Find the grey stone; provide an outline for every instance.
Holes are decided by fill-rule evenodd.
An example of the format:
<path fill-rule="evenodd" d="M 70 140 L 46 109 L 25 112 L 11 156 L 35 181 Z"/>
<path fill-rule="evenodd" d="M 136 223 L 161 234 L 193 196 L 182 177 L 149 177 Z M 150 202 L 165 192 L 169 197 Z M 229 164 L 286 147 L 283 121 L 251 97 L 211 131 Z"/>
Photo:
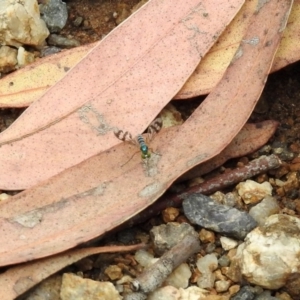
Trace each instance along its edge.
<path fill-rule="evenodd" d="M 49 0 L 44 4 L 40 4 L 40 12 L 42 16 L 42 18 L 45 22 L 50 32 L 59 32 L 66 24 L 68 18 L 68 14 L 66 4 L 60 0 Z"/>
<path fill-rule="evenodd" d="M 231 296 L 231 300 L 251 300 L 255 298 L 255 294 L 252 287 L 248 286 L 245 286 L 241 288 L 237 294 L 232 297 Z"/>
<path fill-rule="evenodd" d="M 71 39 L 64 37 L 60 35 L 54 34 L 50 34 L 48 38 L 48 44 L 51 45 L 58 46 L 64 48 L 70 48 L 79 46 L 80 44 L 77 40 L 73 39 Z"/>
<path fill-rule="evenodd" d="M 218 260 L 218 264 L 222 267 L 226 267 L 229 266 L 231 261 L 229 257 L 226 255 L 221 256 Z"/>
<path fill-rule="evenodd" d="M 49 47 L 47 47 L 42 49 L 41 52 L 41 57 L 43 57 L 57 53 L 61 52 L 62 50 L 63 49 L 53 46 Z"/>
<path fill-rule="evenodd" d="M 279 212 L 280 208 L 275 198 L 271 196 L 266 196 L 261 202 L 257 204 L 249 210 L 249 215 L 253 217 L 258 223 L 259 225 L 263 225 L 265 221 L 270 215 L 275 214 Z"/>
<path fill-rule="evenodd" d="M 186 216 L 192 224 L 197 224 L 205 228 L 239 239 L 243 239 L 252 229 L 256 227 L 257 223 L 250 215 L 245 212 L 242 212 L 234 208 L 219 204 L 210 198 L 204 195 L 197 193 L 187 196 L 183 203 L 183 209 Z"/>
<path fill-rule="evenodd" d="M 187 235 L 192 235 L 198 238 L 198 234 L 193 227 L 186 223 L 169 222 L 168 224 L 164 224 L 159 226 L 155 226 L 151 229 L 150 234 L 154 246 L 154 250 L 156 254 L 161 255 L 171 248 L 177 244 L 179 240 L 180 240 Z"/>

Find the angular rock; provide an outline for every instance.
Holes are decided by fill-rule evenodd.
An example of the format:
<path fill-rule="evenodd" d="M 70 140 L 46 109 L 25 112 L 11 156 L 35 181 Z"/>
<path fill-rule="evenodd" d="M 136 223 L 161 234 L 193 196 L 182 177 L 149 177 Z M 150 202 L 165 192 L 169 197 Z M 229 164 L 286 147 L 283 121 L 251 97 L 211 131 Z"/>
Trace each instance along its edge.
<path fill-rule="evenodd" d="M 41 14 L 42 14 L 42 18 L 45 22 L 50 32 L 59 32 L 66 24 L 68 17 L 68 13 L 67 9 L 66 4 L 60 0 L 49 0 L 39 6 Z"/>
<path fill-rule="evenodd" d="M 115 265 L 111 265 L 107 267 L 104 272 L 109 278 L 111 280 L 117 280 L 122 278 L 123 274 L 122 275 L 122 270 L 119 266 Z"/>
<path fill-rule="evenodd" d="M 279 212 L 280 208 L 275 198 L 270 196 L 267 196 L 259 203 L 253 207 L 249 210 L 249 215 L 253 217 L 253 218 L 258 224 L 262 226 L 267 218 L 268 217 L 273 214 L 275 214 Z"/>
<path fill-rule="evenodd" d="M 154 258 L 154 256 L 152 254 L 145 250 L 141 249 L 141 250 L 136 251 L 135 256 L 135 260 L 142 266 L 146 268 L 155 263 L 158 259 L 159 258 Z"/>
<path fill-rule="evenodd" d="M 236 188 L 237 188 L 238 193 L 246 204 L 252 204 L 256 203 L 260 201 L 265 197 L 269 195 L 272 195 L 272 187 L 270 183 L 268 182 L 258 183 L 252 180 L 247 180 L 244 182 L 242 182 L 238 184 Z"/>
<path fill-rule="evenodd" d="M 48 38 L 48 44 L 51 45 L 57 46 L 63 48 L 71 48 L 79 46 L 80 44 L 77 40 L 61 36 L 62 35 L 54 34 L 50 34 Z"/>
<path fill-rule="evenodd" d="M 12 71 L 16 69 L 17 63 L 17 50 L 13 48 L 6 46 L 1 46 L 0 49 L 0 73 L 7 73 Z"/>
<path fill-rule="evenodd" d="M 159 226 L 154 226 L 152 230 L 151 228 L 150 235 L 154 246 L 154 250 L 156 254 L 161 255 L 174 246 L 185 236 L 189 234 L 194 236 L 198 238 L 198 234 L 191 225 L 185 223 L 169 222 L 168 224 L 164 224 Z"/>
<path fill-rule="evenodd" d="M 181 296 L 180 300 L 204 300 L 206 299 L 206 295 L 209 293 L 208 291 L 195 286 L 190 286 L 189 288 L 185 289 L 179 289 Z"/>
<path fill-rule="evenodd" d="M 232 282 L 228 280 L 224 281 L 226 280 L 220 280 L 215 282 L 215 288 L 218 293 L 225 292 L 229 289 L 231 283 Z"/>
<path fill-rule="evenodd" d="M 214 243 L 215 241 L 215 233 L 211 231 L 205 229 L 201 229 L 201 231 L 199 233 L 199 237 L 201 242 L 206 243 Z"/>
<path fill-rule="evenodd" d="M 28 0 L 24 1 L 14 0 L 0 0 L 0 45 L 8 45 L 18 47 L 25 45 L 39 46 L 43 44 L 49 32 L 44 22 L 40 17 L 38 5 L 36 0 Z"/>
<path fill-rule="evenodd" d="M 189 280 L 192 274 L 190 270 L 190 268 L 187 263 L 183 263 L 172 272 L 165 281 L 164 284 L 165 285 L 174 286 L 172 287 L 181 288 L 187 288 L 189 283 Z"/>
<path fill-rule="evenodd" d="M 71 300 L 69 299 L 76 300 L 89 299 L 116 300 L 120 300 L 122 299 L 118 292 L 115 288 L 113 284 L 109 282 L 101 282 L 82 278 L 73 274 L 64 273 L 63 278 L 60 295 L 62 300 Z"/>
<path fill-rule="evenodd" d="M 18 66 L 23 67 L 33 62 L 34 62 L 35 56 L 34 58 L 34 54 L 27 51 L 22 47 L 19 47 L 18 50 L 17 58 L 18 62 Z"/>
<path fill-rule="evenodd" d="M 226 267 L 229 266 L 230 262 L 230 258 L 226 255 L 221 256 L 218 260 L 218 264 L 222 267 Z"/>
<path fill-rule="evenodd" d="M 248 286 L 243 286 L 238 293 L 231 298 L 233 300 L 251 300 L 255 298 L 255 294 L 252 287 Z"/>
<path fill-rule="evenodd" d="M 198 259 L 196 264 L 199 271 L 200 271 L 201 277 L 200 275 L 197 281 L 197 283 L 198 287 L 205 289 L 209 289 L 213 288 L 215 280 L 215 274 L 212 272 L 216 270 L 218 266 L 218 262 L 217 258 L 215 254 L 208 254 L 203 257 Z"/>
<path fill-rule="evenodd" d="M 208 229 L 239 239 L 243 239 L 257 224 L 253 218 L 248 214 L 246 212 L 242 212 L 234 208 L 219 204 L 210 198 L 204 195 L 197 193 L 187 196 L 183 203 L 183 209 L 186 216 L 192 224 L 196 224 Z"/>
<path fill-rule="evenodd" d="M 287 215 L 273 215 L 268 218 L 263 226 L 257 228 L 247 235 L 244 243 L 239 246 L 233 265 L 239 264 L 243 277 L 251 283 L 270 290 L 278 289 L 282 287 L 287 287 L 295 277 L 299 276 L 300 270 L 300 220 L 295 217 Z M 292 292 L 295 298 L 300 298 L 300 291 L 299 286 L 297 290 Z"/>
<path fill-rule="evenodd" d="M 238 243 L 237 241 L 226 237 L 221 237 L 220 240 L 222 248 L 226 251 L 227 251 L 236 247 L 237 247 Z"/>

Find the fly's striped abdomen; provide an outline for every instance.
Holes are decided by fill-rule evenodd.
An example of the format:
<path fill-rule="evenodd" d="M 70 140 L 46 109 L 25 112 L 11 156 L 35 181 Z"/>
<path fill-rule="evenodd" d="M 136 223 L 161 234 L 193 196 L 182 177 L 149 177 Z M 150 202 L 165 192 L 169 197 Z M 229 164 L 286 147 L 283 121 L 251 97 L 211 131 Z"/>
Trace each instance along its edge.
<path fill-rule="evenodd" d="M 137 137 L 137 140 L 140 146 L 140 149 L 142 153 L 142 157 L 143 159 L 148 158 L 151 156 L 147 145 L 146 144 L 144 139 L 142 135 L 139 134 Z"/>
<path fill-rule="evenodd" d="M 142 158 L 148 165 L 148 158 L 150 158 L 151 154 L 148 147 L 146 143 L 150 143 L 153 138 L 161 129 L 163 124 L 162 119 L 158 116 L 149 126 L 146 134 L 144 134 L 145 138 L 140 134 L 133 138 L 131 134 L 127 131 L 119 130 L 118 128 L 114 128 L 114 135 L 119 139 L 125 142 L 129 142 L 134 145 L 140 148 Z"/>

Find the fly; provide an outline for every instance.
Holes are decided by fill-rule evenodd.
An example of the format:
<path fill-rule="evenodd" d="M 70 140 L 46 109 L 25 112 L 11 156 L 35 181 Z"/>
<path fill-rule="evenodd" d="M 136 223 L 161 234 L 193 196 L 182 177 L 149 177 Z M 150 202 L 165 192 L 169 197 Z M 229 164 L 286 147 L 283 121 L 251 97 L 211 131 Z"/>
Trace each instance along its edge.
<path fill-rule="evenodd" d="M 142 159 L 147 162 L 150 157 L 151 157 L 151 153 L 147 144 L 149 144 L 152 140 L 155 135 L 161 130 L 163 123 L 161 118 L 159 117 L 154 120 L 149 126 L 147 130 L 147 133 L 143 135 L 142 134 L 138 134 L 137 136 L 133 138 L 131 134 L 127 131 L 120 130 L 116 128 L 114 131 L 115 136 L 119 139 L 125 142 L 128 142 L 138 147 L 139 147 L 141 154 Z M 136 153 L 125 163 L 122 166 L 126 164 L 127 162 L 131 160 Z"/>

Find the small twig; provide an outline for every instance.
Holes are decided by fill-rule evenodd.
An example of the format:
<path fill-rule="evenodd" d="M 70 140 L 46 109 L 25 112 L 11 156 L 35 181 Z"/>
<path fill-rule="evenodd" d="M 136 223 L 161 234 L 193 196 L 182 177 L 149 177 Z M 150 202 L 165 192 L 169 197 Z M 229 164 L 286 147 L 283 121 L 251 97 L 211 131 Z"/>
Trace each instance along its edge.
<path fill-rule="evenodd" d="M 236 184 L 266 171 L 278 168 L 282 163 L 280 159 L 275 155 L 268 156 L 262 156 L 250 162 L 244 167 L 240 167 L 225 173 L 217 176 L 198 185 L 191 187 L 187 189 L 182 193 L 178 195 L 167 193 L 163 196 L 156 202 L 146 209 L 146 210 L 135 216 L 129 221 L 130 226 L 143 222 L 148 219 L 156 215 L 160 212 L 166 208 L 171 206 L 175 207 L 179 207 L 182 203 L 184 196 L 195 193 L 200 193 L 208 195 L 232 185 Z"/>
<path fill-rule="evenodd" d="M 193 193 L 201 193 L 206 195 L 211 194 L 217 191 L 255 176 L 261 173 L 265 172 L 269 170 L 278 168 L 282 163 L 280 159 L 275 155 L 271 155 L 269 156 L 262 156 L 250 162 L 245 166 L 237 168 L 206 181 L 197 186 L 190 188 L 187 192 L 188 194 Z"/>
<path fill-rule="evenodd" d="M 138 294 L 132 293 L 134 297 L 138 295 L 142 296 L 143 294 L 147 294 L 155 290 L 162 285 L 165 280 L 172 272 L 176 268 L 181 264 L 186 261 L 189 257 L 200 250 L 200 244 L 199 240 L 196 236 L 188 235 L 181 240 L 172 248 L 168 251 L 155 263 L 148 268 L 133 281 L 132 284 L 136 292 L 140 292 Z M 131 299 L 130 295 L 126 296 L 126 300 Z"/>

